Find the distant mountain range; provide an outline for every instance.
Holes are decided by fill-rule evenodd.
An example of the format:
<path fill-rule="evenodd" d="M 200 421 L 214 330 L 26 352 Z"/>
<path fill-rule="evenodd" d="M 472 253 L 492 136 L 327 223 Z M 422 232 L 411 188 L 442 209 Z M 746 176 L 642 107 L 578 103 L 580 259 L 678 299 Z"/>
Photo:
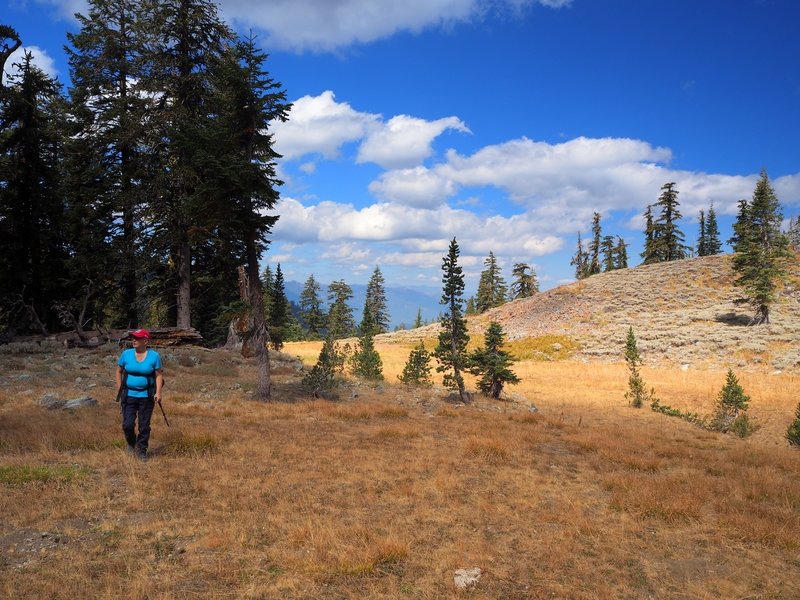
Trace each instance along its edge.
<path fill-rule="evenodd" d="M 440 291 L 430 288 L 394 287 L 385 287 L 391 329 L 403 325 L 408 328 L 412 327 L 420 310 L 424 322 L 431 322 L 438 318 L 441 308 L 439 303 Z M 353 291 L 353 297 L 349 303 L 352 308 L 355 321 L 359 323 L 361 319 L 366 293 L 366 284 L 349 284 Z M 296 281 L 286 281 L 285 288 L 287 298 L 295 304 L 299 304 L 299 300 L 304 284 Z M 321 284 L 322 290 L 320 294 L 321 299 L 326 305 L 327 297 L 327 284 Z"/>

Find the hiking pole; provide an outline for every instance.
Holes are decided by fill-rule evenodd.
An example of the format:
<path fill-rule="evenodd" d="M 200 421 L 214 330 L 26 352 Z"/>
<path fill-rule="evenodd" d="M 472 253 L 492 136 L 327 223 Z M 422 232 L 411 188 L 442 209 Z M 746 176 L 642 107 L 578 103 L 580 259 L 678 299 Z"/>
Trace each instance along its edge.
<path fill-rule="evenodd" d="M 162 405 L 161 400 L 160 400 L 156 403 L 158 403 L 160 409 L 167 426 L 169 427 L 170 425 Z"/>

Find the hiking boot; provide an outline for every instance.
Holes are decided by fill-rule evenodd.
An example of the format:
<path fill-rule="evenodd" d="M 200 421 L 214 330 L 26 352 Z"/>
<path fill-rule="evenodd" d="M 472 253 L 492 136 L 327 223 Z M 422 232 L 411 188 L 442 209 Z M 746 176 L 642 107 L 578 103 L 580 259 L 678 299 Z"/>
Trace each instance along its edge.
<path fill-rule="evenodd" d="M 135 454 L 138 459 L 144 462 L 148 460 L 147 450 L 145 449 L 138 449 L 137 447 Z"/>
<path fill-rule="evenodd" d="M 127 445 L 126 452 L 126 453 L 131 454 L 131 455 L 136 454 L 136 449 L 134 445 Z"/>

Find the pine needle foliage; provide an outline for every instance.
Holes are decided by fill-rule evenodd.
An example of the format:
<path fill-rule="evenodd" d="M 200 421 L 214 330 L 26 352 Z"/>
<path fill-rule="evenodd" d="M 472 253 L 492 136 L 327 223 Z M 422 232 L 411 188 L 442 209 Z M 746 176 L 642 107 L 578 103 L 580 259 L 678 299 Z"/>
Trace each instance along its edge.
<path fill-rule="evenodd" d="M 462 268 L 457 264 L 460 251 L 455 237 L 450 243 L 448 254 L 444 257 L 442 266 L 443 276 L 443 294 L 440 302 L 445 308 L 440 320 L 441 328 L 434 354 L 439 364 L 437 371 L 443 373 L 443 384 L 447 387 L 458 391 L 461 401 L 466 403 L 468 399 L 462 374 L 469 364 L 466 349 L 469 338 L 467 331 L 466 321 L 463 316 L 463 304 L 464 278 Z"/>
<path fill-rule="evenodd" d="M 505 384 L 517 384 L 521 380 L 509 368 L 517 359 L 502 349 L 505 337 L 505 333 L 499 323 L 491 321 L 485 333 L 484 347 L 477 349 L 469 355 L 470 363 L 470 372 L 479 377 L 477 384 L 478 389 L 484 394 L 489 395 L 493 398 L 498 399 Z"/>
<path fill-rule="evenodd" d="M 785 436 L 790 445 L 800 448 L 800 404 L 799 402 L 795 412 L 795 418 L 788 428 Z"/>
<path fill-rule="evenodd" d="M 745 412 L 747 409 L 750 397 L 746 395 L 733 370 L 729 369 L 726 378 L 726 382 L 719 394 L 715 412 L 711 420 L 711 429 L 722 432 L 733 431 L 742 438 L 754 430 Z"/>
<path fill-rule="evenodd" d="M 336 384 L 336 372 L 339 361 L 338 351 L 333 337 L 329 335 L 325 340 L 316 363 L 308 373 L 304 377 L 302 381 L 302 386 L 315 397 L 319 398 L 334 388 Z"/>
<path fill-rule="evenodd" d="M 411 352 L 401 374 L 397 377 L 401 382 L 408 385 L 429 386 L 433 384 L 431 377 L 431 355 L 427 351 L 422 340 Z"/>
<path fill-rule="evenodd" d="M 357 341 L 355 351 L 349 359 L 352 374 L 356 377 L 370 381 L 380 381 L 384 379 L 382 368 L 382 361 L 379 354 L 375 349 L 374 344 L 374 329 L 369 326 Z"/>
<path fill-rule="evenodd" d="M 628 383 L 629 391 L 625 393 L 625 397 L 634 408 L 638 408 L 642 407 L 645 401 L 655 401 L 654 394 L 647 391 L 639 370 L 642 362 L 638 349 L 634 331 L 630 326 L 626 340 L 625 359 L 626 363 L 629 369 L 629 379 Z"/>
<path fill-rule="evenodd" d="M 769 181 L 766 171 L 762 171 L 751 202 L 740 201 L 740 209 L 734 229 L 735 234 L 732 241 L 735 252 L 733 259 L 733 267 L 737 276 L 733 284 L 741 289 L 745 300 L 754 310 L 752 324 L 769 323 L 770 309 L 775 300 L 778 282 L 785 277 L 786 262 L 791 256 L 788 250 L 788 239 L 780 230 L 782 215 L 777 197 Z"/>

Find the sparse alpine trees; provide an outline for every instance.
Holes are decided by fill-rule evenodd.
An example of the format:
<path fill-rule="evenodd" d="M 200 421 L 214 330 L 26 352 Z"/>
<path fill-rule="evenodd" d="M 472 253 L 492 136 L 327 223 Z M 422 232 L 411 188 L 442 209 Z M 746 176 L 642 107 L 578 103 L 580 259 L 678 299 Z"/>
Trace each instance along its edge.
<path fill-rule="evenodd" d="M 401 382 L 409 385 L 432 386 L 431 373 L 431 354 L 427 352 L 423 341 L 421 339 L 417 346 L 411 351 L 401 374 L 397 377 Z"/>
<path fill-rule="evenodd" d="M 458 263 L 460 251 L 455 237 L 450 243 L 448 253 L 443 259 L 442 270 L 443 295 L 440 302 L 445 308 L 441 318 L 441 328 L 434 354 L 439 363 L 436 371 L 444 373 L 443 382 L 446 387 L 457 390 L 462 402 L 467 402 L 468 398 L 462 374 L 468 365 L 466 349 L 469 338 L 463 312 L 464 275 Z"/>
<path fill-rule="evenodd" d="M 652 212 L 652 205 L 648 205 L 644 214 L 645 227 L 644 234 L 645 239 L 643 252 L 640 255 L 645 265 L 660 262 L 657 254 L 655 245 L 656 239 L 656 232 Z"/>
<path fill-rule="evenodd" d="M 507 291 L 507 286 L 501 274 L 501 269 L 492 251 L 484 261 L 484 269 L 481 273 L 475 300 L 475 309 L 477 313 L 482 313 L 490 309 L 501 305 L 506 301 Z"/>
<path fill-rule="evenodd" d="M 769 323 L 770 307 L 774 301 L 777 282 L 785 276 L 786 260 L 791 256 L 788 250 L 788 240 L 780 229 L 782 217 L 779 201 L 769 181 L 766 171 L 762 171 L 751 202 L 740 201 L 739 218 L 734 226 L 735 238 L 734 244 L 733 268 L 736 275 L 734 285 L 741 288 L 746 300 L 754 310 L 753 324 Z"/>
<path fill-rule="evenodd" d="M 527 263 L 515 263 L 512 273 L 513 281 L 510 287 L 510 295 L 511 299 L 527 298 L 539 292 L 539 286 L 538 279 L 534 270 Z"/>
<path fill-rule="evenodd" d="M 479 377 L 477 384 L 478 389 L 483 393 L 498 400 L 505 384 L 517 384 L 520 380 L 510 368 L 516 360 L 512 355 L 502 349 L 505 333 L 499 323 L 492 321 L 485 332 L 484 346 L 474 351 L 469 355 L 470 373 Z"/>

